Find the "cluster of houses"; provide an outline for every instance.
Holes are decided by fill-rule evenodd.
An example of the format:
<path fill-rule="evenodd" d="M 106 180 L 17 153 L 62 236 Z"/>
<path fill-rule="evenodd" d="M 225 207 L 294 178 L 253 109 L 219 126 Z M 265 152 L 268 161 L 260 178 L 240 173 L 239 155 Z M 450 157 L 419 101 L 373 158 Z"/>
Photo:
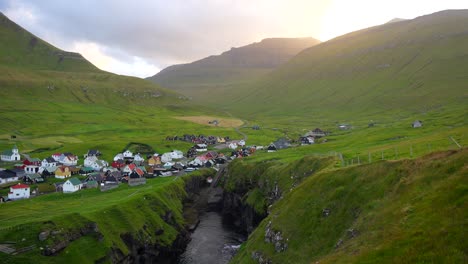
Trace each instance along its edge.
<path fill-rule="evenodd" d="M 101 154 L 99 150 L 89 150 L 83 157 L 83 165 L 78 165 L 79 157 L 71 153 L 56 153 L 44 159 L 31 158 L 27 156 L 22 160 L 18 149 L 15 145 L 12 150 L 2 152 L 11 155 L 4 160 L 11 162 L 22 162 L 14 164 L 14 168 L 4 170 L 0 169 L 0 184 L 21 181 L 25 182 L 10 187 L 8 198 L 12 200 L 30 198 L 30 191 L 29 184 L 43 182 L 47 178 L 53 177 L 64 181 L 54 184 L 56 191 L 67 193 L 75 192 L 85 188 L 94 188 L 99 186 L 101 190 L 113 187 L 117 187 L 119 183 L 127 183 L 131 185 L 145 184 L 147 178 L 159 176 L 164 177 L 193 171 L 203 167 L 215 167 L 232 159 L 250 155 L 255 152 L 256 148 L 245 148 L 245 140 L 233 141 L 225 145 L 233 150 L 230 157 L 215 151 L 208 151 L 208 145 L 204 143 L 197 143 L 188 151 L 186 157 L 181 150 L 175 150 L 161 154 L 156 153 L 145 157 L 139 153 L 133 153 L 129 150 L 116 154 L 111 164 L 100 158 Z"/>
<path fill-rule="evenodd" d="M 204 144 L 208 145 L 221 144 L 226 143 L 231 141 L 230 137 L 226 136 L 226 137 L 213 136 L 197 135 L 199 136 L 193 135 L 185 134 L 182 136 L 177 136 L 177 135 L 172 137 L 170 136 L 166 137 L 166 140 L 174 141 L 178 140 L 198 144 Z"/>

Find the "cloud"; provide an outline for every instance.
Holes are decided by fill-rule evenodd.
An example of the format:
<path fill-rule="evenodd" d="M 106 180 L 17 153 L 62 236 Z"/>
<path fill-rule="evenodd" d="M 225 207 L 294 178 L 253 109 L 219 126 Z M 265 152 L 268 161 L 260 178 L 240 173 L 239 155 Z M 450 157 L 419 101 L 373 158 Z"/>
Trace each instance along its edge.
<path fill-rule="evenodd" d="M 86 57 L 99 67 L 112 72 L 111 66 L 116 62 L 126 65 L 150 65 L 151 69 L 161 69 L 173 64 L 190 62 L 211 55 L 220 53 L 234 46 L 242 46 L 266 37 L 283 36 L 295 37 L 310 36 L 312 32 L 307 28 L 312 22 L 302 21 L 305 27 L 291 26 L 291 20 L 283 17 L 296 12 L 295 24 L 298 19 L 314 13 L 313 9 L 300 11 L 302 4 L 309 2 L 304 0 L 280 1 L 272 0 L 240 1 L 194 0 L 167 1 L 155 0 L 126 1 L 118 0 L 84 0 L 78 1 L 42 0 L 4 0 L 0 8 L 8 16 L 31 32 L 63 49 L 83 52 Z M 85 49 L 76 49 L 84 45 L 94 46 L 94 53 Z M 112 58 L 114 63 L 102 63 L 103 57 Z M 129 66 L 127 74 L 134 74 L 135 70 Z M 122 65 L 120 73 L 126 73 Z M 137 76 L 145 76 L 142 72 Z M 99 46 L 99 53 L 95 50 Z M 308 20 L 314 19 L 312 15 Z"/>
<path fill-rule="evenodd" d="M 417 13 L 408 11 L 408 1 L 383 1 L 386 5 L 372 4 L 378 9 L 370 10 L 364 6 L 376 1 L 364 0 L 349 1 L 345 0 L 175 0 L 170 1 L 156 0 L 87 0 L 73 1 L 51 0 L 0 0 L 0 10 L 23 27 L 54 45 L 66 50 L 82 52 L 85 57 L 102 69 L 119 73 L 143 77 L 155 74 L 158 70 L 173 64 L 190 62 L 211 55 L 220 53 L 231 48 L 249 44 L 267 37 L 301 37 L 310 36 L 318 38 L 327 39 L 348 31 L 384 22 L 387 18 L 380 6 L 391 7 L 397 12 L 405 11 L 406 16 Z M 429 2 L 416 0 L 417 4 L 412 4 L 416 11 L 421 4 L 428 11 Z M 449 3 L 463 3 L 463 1 L 446 0 L 437 5 L 439 10 Z M 372 20 L 363 19 L 372 15 Z M 341 23 L 336 22 L 341 16 Z M 390 18 L 400 15 L 396 14 Z"/>

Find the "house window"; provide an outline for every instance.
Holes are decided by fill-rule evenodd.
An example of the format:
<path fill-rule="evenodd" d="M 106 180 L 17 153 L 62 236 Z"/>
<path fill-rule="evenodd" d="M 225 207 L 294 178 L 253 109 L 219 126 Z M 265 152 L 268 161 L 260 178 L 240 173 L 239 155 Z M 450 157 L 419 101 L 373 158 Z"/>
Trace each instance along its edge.
<path fill-rule="evenodd" d="M 16 192 L 16 196 L 19 196 L 21 194 L 17 193 Z"/>

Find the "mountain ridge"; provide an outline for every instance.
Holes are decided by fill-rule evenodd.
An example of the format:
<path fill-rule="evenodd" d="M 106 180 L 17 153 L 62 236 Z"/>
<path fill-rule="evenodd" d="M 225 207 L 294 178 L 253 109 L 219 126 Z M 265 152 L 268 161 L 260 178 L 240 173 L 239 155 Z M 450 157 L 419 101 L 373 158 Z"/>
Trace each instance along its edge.
<path fill-rule="evenodd" d="M 248 80 L 254 79 L 261 76 L 282 64 L 301 51 L 306 48 L 320 43 L 320 41 L 313 38 L 268 38 L 258 42 L 236 48 L 233 48 L 218 55 L 213 55 L 190 63 L 174 65 L 167 67 L 155 75 L 147 79 L 168 88 L 193 96 L 199 93 L 196 89 L 205 88 L 216 89 L 222 86 L 227 86 Z"/>

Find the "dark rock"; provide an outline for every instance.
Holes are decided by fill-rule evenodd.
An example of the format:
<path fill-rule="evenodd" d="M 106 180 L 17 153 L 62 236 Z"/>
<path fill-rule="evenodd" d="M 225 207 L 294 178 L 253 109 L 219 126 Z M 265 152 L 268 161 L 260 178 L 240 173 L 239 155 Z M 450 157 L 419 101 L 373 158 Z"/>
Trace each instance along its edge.
<path fill-rule="evenodd" d="M 44 241 L 49 237 L 50 233 L 50 231 L 44 231 L 40 233 L 39 232 L 38 238 L 40 241 Z"/>
<path fill-rule="evenodd" d="M 283 234 L 279 231 L 274 231 L 271 227 L 271 221 L 269 221 L 265 229 L 265 237 L 264 241 L 267 243 L 271 243 L 274 245 L 276 253 L 277 252 L 282 252 L 286 250 L 288 246 L 286 242 L 284 242 Z"/>
<path fill-rule="evenodd" d="M 253 251 L 251 255 L 252 259 L 256 260 L 259 264 L 271 264 L 272 262 L 272 261 L 265 257 L 262 253 L 258 251 Z"/>
<path fill-rule="evenodd" d="M 327 208 L 326 208 L 322 210 L 322 216 L 324 217 L 328 217 L 331 213 L 331 209 Z"/>
<path fill-rule="evenodd" d="M 359 232 L 355 229 L 351 228 L 347 230 L 347 234 L 348 238 L 353 238 L 359 235 Z"/>
<path fill-rule="evenodd" d="M 340 239 L 339 240 L 335 245 L 335 249 L 340 247 L 343 243 L 343 241 L 344 240 Z"/>

